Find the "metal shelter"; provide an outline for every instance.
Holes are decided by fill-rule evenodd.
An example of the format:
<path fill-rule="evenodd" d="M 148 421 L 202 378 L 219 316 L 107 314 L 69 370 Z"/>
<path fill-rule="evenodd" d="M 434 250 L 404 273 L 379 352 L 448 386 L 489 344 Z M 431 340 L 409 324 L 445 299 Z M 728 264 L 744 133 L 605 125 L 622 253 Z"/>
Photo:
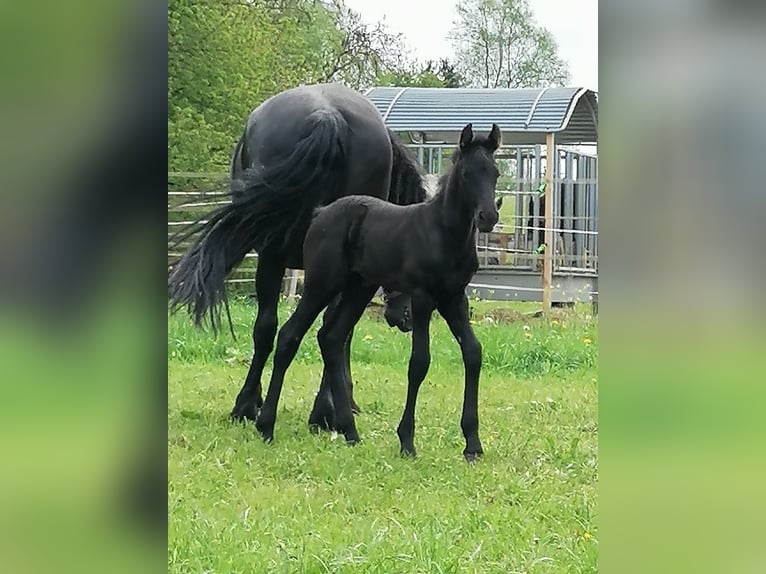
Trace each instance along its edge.
<path fill-rule="evenodd" d="M 378 108 L 387 126 L 412 147 L 428 173 L 435 174 L 445 170 L 462 128 L 470 121 L 476 131 L 485 132 L 496 122 L 503 132 L 503 145 L 496 155 L 501 172 L 497 193 L 505 199 L 500 222 L 493 232 L 479 236 L 480 268 L 469 288 L 483 298 L 542 302 L 545 309 L 553 303 L 596 300 L 598 269 L 598 208 L 597 159 L 598 104 L 596 92 L 582 87 L 562 87 L 514 89 L 425 88 L 407 87 L 372 87 L 364 93 Z"/>

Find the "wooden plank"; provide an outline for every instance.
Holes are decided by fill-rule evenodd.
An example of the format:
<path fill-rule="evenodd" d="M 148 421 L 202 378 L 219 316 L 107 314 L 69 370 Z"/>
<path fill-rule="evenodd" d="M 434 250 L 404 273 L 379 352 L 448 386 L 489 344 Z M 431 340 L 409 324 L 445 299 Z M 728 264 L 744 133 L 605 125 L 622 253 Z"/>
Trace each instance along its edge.
<path fill-rule="evenodd" d="M 546 166 L 545 207 L 545 248 L 543 254 L 543 269 L 542 278 L 543 300 L 543 311 L 550 310 L 552 301 L 551 297 L 553 260 L 555 249 L 552 230 L 553 226 L 554 190 L 555 180 L 554 175 L 556 162 L 555 143 L 555 137 L 553 133 L 548 133 L 546 137 Z"/>

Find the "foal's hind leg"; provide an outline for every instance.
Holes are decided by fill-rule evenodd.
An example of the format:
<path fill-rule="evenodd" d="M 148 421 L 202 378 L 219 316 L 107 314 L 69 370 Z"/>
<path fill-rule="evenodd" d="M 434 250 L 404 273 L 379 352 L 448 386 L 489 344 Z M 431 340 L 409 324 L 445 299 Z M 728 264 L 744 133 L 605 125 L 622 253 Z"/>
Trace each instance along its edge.
<path fill-rule="evenodd" d="M 295 355 L 303 338 L 321 311 L 328 303 L 331 296 L 320 295 L 313 297 L 304 290 L 304 295 L 293 314 L 280 330 L 277 342 L 277 347 L 274 358 L 274 365 L 266 397 L 256 421 L 256 427 L 266 442 L 270 442 L 273 438 L 273 433 L 278 403 L 282 388 L 285 374 Z"/>
<path fill-rule="evenodd" d="M 461 420 L 461 425 L 466 442 L 466 446 L 463 453 L 467 461 L 472 462 L 483 453 L 478 431 L 478 389 L 482 358 L 482 347 L 475 335 L 469 321 L 468 302 L 465 293 L 461 293 L 438 305 L 438 310 L 447 323 L 453 335 L 461 348 L 465 372 L 465 378 L 464 399 Z"/>
<path fill-rule="evenodd" d="M 430 342 L 429 327 L 434 305 L 430 298 L 421 295 L 417 295 L 412 298 L 413 329 L 412 340 L 412 348 L 408 371 L 408 387 L 405 408 L 397 431 L 400 441 L 400 451 L 402 455 L 416 456 L 416 451 L 414 445 L 415 411 L 418 392 L 430 366 Z"/>
<path fill-rule="evenodd" d="M 351 373 L 350 358 L 351 342 L 353 338 L 354 330 L 353 326 L 346 340 L 344 349 L 345 367 L 346 365 L 345 373 L 346 381 L 349 394 L 351 409 L 353 414 L 357 415 L 361 413 L 361 409 L 355 401 L 353 393 L 353 381 Z"/>
<path fill-rule="evenodd" d="M 327 369 L 324 365 L 320 386 L 316 396 L 308 422 L 310 430 L 335 430 L 335 412 L 333 396 L 328 381 Z M 361 410 L 353 399 L 353 385 L 350 372 L 350 347 L 353 334 L 353 328 L 346 342 L 344 349 L 346 370 L 344 375 L 349 393 L 353 413 L 358 414 Z M 338 310 L 342 295 L 338 295 L 328 307 L 323 318 L 323 325 L 333 320 L 333 316 Z"/>
<path fill-rule="evenodd" d="M 319 390 L 316 396 L 312 410 L 309 419 L 309 428 L 313 431 L 320 430 L 335 430 L 335 411 L 334 402 L 330 386 L 328 382 L 328 376 L 326 367 L 324 367 Z M 348 391 L 351 404 L 351 409 L 353 414 L 359 414 L 361 410 L 354 400 L 353 393 L 353 384 L 350 369 L 350 347 L 353 334 L 353 328 L 346 341 L 344 348 L 344 359 L 345 365 L 344 380 Z M 329 308 L 326 315 L 330 314 Z"/>
<path fill-rule="evenodd" d="M 377 286 L 365 286 L 355 282 L 348 285 L 344 291 L 336 312 L 330 316 L 318 333 L 318 340 L 327 372 L 327 380 L 333 396 L 335 409 L 335 425 L 338 431 L 343 433 L 348 443 L 353 444 L 360 440 L 354 422 L 347 379 L 345 375 L 347 361 L 344 350 L 354 327 L 364 312 L 365 308 L 376 292 Z"/>
<path fill-rule="evenodd" d="M 254 352 L 247 376 L 243 386 L 238 395 L 234 406 L 231 412 L 231 417 L 238 420 L 246 419 L 255 420 L 257 409 L 262 406 L 261 389 L 261 378 L 266 361 L 272 350 L 277 328 L 277 310 L 281 286 L 285 268 L 280 259 L 261 254 L 259 257 L 255 280 L 257 303 L 257 315 L 253 331 Z"/>

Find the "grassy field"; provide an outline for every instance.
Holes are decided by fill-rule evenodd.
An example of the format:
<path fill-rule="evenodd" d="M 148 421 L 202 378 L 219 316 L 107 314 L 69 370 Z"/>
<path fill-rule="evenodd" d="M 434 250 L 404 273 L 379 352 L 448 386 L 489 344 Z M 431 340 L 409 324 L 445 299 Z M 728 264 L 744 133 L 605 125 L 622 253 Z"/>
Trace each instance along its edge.
<path fill-rule="evenodd" d="M 373 307 L 357 326 L 352 352 L 355 397 L 364 411 L 356 420 L 363 442 L 352 449 L 333 434 L 310 435 L 306 423 L 322 369 L 313 327 L 287 375 L 272 445 L 263 444 L 252 426 L 231 424 L 226 417 L 246 372 L 251 351 L 250 332 L 256 306 L 244 298 L 233 305 L 232 313 L 238 340 L 195 330 L 184 315 L 169 318 L 169 486 L 169 571 L 179 573 L 421 573 L 576 573 L 597 571 L 596 489 L 597 485 L 597 324 L 584 307 L 537 319 L 525 313 L 536 306 L 473 304 L 475 328 L 484 349 L 479 411 L 485 456 L 472 466 L 462 460 L 463 439 L 459 424 L 463 385 L 460 353 L 443 320 L 436 315 L 432 327 L 432 365 L 420 393 L 416 421 L 417 460 L 400 459 L 395 431 L 404 403 L 410 337 L 388 328 Z"/>

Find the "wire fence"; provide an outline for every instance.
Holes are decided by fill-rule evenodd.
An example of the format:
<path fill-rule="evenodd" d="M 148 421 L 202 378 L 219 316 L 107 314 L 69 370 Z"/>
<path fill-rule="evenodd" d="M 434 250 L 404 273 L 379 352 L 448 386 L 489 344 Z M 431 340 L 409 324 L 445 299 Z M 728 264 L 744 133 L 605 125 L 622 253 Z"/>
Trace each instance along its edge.
<path fill-rule="evenodd" d="M 544 159 L 537 145 L 531 148 L 502 148 L 501 158 L 507 158 L 496 195 L 503 198 L 499 223 L 492 232 L 478 234 L 477 249 L 481 266 L 490 269 L 504 269 L 529 272 L 541 271 L 545 249 L 545 232 L 551 231 L 554 239 L 553 272 L 593 276 L 598 273 L 598 231 L 596 158 L 564 150 L 560 154 L 559 171 L 554 178 L 553 209 L 553 227 L 545 226 Z M 194 235 L 172 246 L 174 236 L 192 223 L 205 223 L 204 216 L 211 210 L 229 201 L 220 194 L 228 189 L 228 173 L 168 172 L 168 267 L 185 252 L 194 240 Z M 235 286 L 253 285 L 258 254 L 250 253 L 232 272 L 226 282 Z M 442 168 L 449 156 L 442 147 L 431 145 L 418 152 L 427 168 Z M 494 285 L 492 289 L 510 289 L 520 292 L 540 292 L 542 288 L 531 288 L 526 286 Z M 473 287 L 483 287 L 478 283 Z"/>

